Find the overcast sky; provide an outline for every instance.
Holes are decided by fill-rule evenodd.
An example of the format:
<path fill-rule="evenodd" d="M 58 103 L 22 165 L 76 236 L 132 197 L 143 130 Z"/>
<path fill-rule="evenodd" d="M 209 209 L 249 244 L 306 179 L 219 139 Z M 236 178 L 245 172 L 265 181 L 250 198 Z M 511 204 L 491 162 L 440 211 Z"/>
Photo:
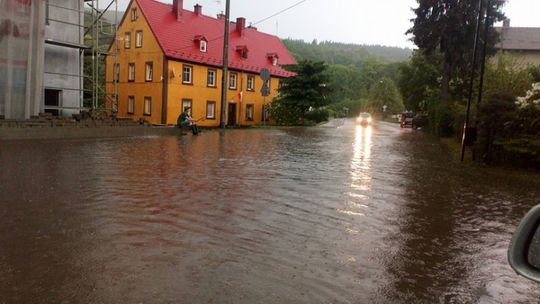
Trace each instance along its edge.
<path fill-rule="evenodd" d="M 345 42 L 361 44 L 375 44 L 404 47 L 415 47 L 404 34 L 411 26 L 410 19 L 414 17 L 411 8 L 416 6 L 416 0 L 306 0 L 297 6 L 275 17 L 256 25 L 260 31 L 276 35 L 282 38 L 291 38 L 309 41 L 316 39 L 320 41 L 329 40 L 337 42 Z M 257 22 L 297 3 L 302 0 L 231 0 L 231 21 L 241 16 L 247 18 L 247 24 Z M 540 27 L 540 0 L 509 0 L 504 10 L 512 26 Z M 224 10 L 226 0 L 184 0 L 184 9 L 193 10 L 193 6 L 197 3 L 203 6 L 203 14 L 213 16 Z M 120 10 L 125 10 L 130 0 L 119 0 Z M 160 0 L 161 2 L 172 3 L 172 0 Z"/>

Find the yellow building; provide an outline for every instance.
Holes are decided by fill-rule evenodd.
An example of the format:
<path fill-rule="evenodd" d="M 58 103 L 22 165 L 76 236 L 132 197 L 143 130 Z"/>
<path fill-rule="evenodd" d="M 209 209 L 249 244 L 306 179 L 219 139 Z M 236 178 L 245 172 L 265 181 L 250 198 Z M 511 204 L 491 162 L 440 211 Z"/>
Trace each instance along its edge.
<path fill-rule="evenodd" d="M 215 18 L 203 15 L 201 5 L 196 5 L 193 11 L 183 10 L 183 0 L 174 0 L 172 5 L 152 0 L 132 0 L 119 27 L 119 43 L 111 45 L 110 52 L 115 52 L 118 56 L 107 56 L 106 61 L 106 88 L 108 96 L 113 96 L 114 102 L 108 102 L 107 107 L 117 108 L 117 116 L 138 119 L 142 118 L 154 124 L 175 124 L 178 116 L 184 108 L 190 106 L 192 110 L 192 117 L 205 119 L 198 124 L 211 127 L 220 125 L 223 35 L 225 19 L 223 15 L 219 15 Z M 226 124 L 235 126 L 261 124 L 263 116 L 263 105 L 268 103 L 277 95 L 280 79 L 294 75 L 283 69 L 281 65 L 294 64 L 295 61 L 278 37 L 259 32 L 255 27 L 245 27 L 245 18 L 237 18 L 236 22 L 230 22 L 228 89 L 227 93 Z M 264 67 L 270 71 L 270 95 L 264 98 L 260 92 L 264 82 L 258 75 Z"/>

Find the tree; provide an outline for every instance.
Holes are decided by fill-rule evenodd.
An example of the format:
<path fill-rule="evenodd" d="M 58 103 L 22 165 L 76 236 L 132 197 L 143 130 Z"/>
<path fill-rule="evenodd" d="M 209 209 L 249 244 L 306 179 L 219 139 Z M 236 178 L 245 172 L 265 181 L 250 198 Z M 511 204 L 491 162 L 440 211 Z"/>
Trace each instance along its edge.
<path fill-rule="evenodd" d="M 311 108 L 318 108 L 327 105 L 331 100 L 326 96 L 331 92 L 327 86 L 329 79 L 327 72 L 326 74 L 327 67 L 325 63 L 321 62 L 314 62 L 304 60 L 295 65 L 284 66 L 288 70 L 294 72 L 296 76 L 283 79 L 282 85 L 279 89 L 280 96 L 277 101 L 283 106 L 296 112 L 300 113 L 300 119 L 302 120 L 305 113 Z"/>
<path fill-rule="evenodd" d="M 387 113 L 398 113 L 403 111 L 404 109 L 402 98 L 396 85 L 391 79 L 385 77 L 375 83 L 370 91 L 369 101 L 367 106 L 370 111 L 379 112 L 385 105 Z"/>
<path fill-rule="evenodd" d="M 399 78 L 398 82 L 401 94 L 402 94 L 405 107 L 409 110 L 417 111 L 420 110 L 426 110 L 426 105 L 438 97 L 438 93 L 439 83 L 438 79 L 441 73 L 438 65 L 432 63 L 437 61 L 441 58 L 428 58 L 423 51 L 418 50 L 413 53 L 411 60 L 407 63 L 400 66 Z M 435 53 L 430 56 L 437 56 Z"/>
<path fill-rule="evenodd" d="M 416 17 L 413 21 L 414 25 L 407 33 L 412 34 L 414 43 L 429 55 L 438 50 L 442 56 L 441 99 L 446 102 L 452 101 L 451 82 L 456 81 L 462 83 L 468 78 L 467 74 L 472 64 L 471 60 L 479 8 L 479 1 L 437 0 L 418 0 L 418 6 L 414 11 Z M 491 25 L 495 22 L 502 20 L 505 15 L 500 11 L 506 0 L 492 0 L 489 10 L 492 17 L 486 24 L 490 27 L 488 45 L 491 50 L 499 36 Z M 455 93 L 461 98 L 464 92 L 458 89 Z M 479 0 L 484 2 L 484 8 L 489 0 Z"/>

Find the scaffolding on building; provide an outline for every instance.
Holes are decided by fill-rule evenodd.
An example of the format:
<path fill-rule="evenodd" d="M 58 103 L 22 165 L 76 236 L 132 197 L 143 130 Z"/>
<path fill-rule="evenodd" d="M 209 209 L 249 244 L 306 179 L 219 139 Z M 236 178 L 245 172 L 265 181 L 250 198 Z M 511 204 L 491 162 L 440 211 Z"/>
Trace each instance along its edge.
<path fill-rule="evenodd" d="M 80 92 L 79 107 L 66 107 L 62 105 L 55 107 L 44 107 L 50 109 L 79 111 L 86 110 L 111 112 L 116 111 L 117 101 L 117 82 L 111 80 L 112 92 L 106 92 L 105 57 L 111 55 L 117 65 L 118 39 L 117 31 L 120 18 L 118 0 L 87 0 L 79 1 L 76 9 L 51 3 L 46 0 L 46 24 L 56 22 L 68 27 L 72 27 L 79 32 L 79 43 L 68 42 L 51 39 L 46 39 L 44 43 L 62 47 L 79 49 L 79 55 L 80 75 L 61 73 L 44 73 L 49 74 L 56 74 L 63 77 L 79 77 L 79 89 L 65 88 L 57 88 L 61 90 L 76 90 Z M 78 14 L 80 23 L 76 23 L 50 18 L 49 13 L 50 8 Z M 113 105 L 107 109 L 107 104 Z"/>

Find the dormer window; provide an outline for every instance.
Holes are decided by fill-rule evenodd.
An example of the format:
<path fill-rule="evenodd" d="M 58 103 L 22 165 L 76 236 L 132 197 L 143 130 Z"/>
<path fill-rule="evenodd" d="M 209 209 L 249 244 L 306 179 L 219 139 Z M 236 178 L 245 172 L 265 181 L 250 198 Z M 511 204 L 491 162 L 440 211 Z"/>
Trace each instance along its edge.
<path fill-rule="evenodd" d="M 240 55 L 243 59 L 247 59 L 248 58 L 248 54 L 249 50 L 248 50 L 247 46 L 243 45 L 240 45 L 236 47 L 236 50 Z"/>
<path fill-rule="evenodd" d="M 208 41 L 205 36 L 201 35 L 196 35 L 194 38 L 194 42 L 199 45 L 198 46 L 201 53 L 202 52 L 206 53 L 208 48 Z"/>
<path fill-rule="evenodd" d="M 279 58 L 277 54 L 278 53 L 269 53 L 268 52 L 267 57 L 273 66 L 277 66 L 279 63 Z"/>

